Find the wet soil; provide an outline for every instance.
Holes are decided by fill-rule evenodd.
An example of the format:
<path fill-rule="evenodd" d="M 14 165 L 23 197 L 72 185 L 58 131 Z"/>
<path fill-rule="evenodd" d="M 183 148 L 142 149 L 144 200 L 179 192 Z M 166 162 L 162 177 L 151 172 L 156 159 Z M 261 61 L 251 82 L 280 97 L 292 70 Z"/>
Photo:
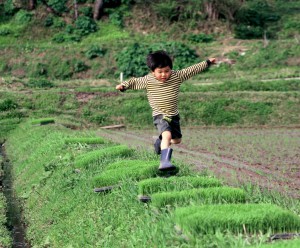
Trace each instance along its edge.
<path fill-rule="evenodd" d="M 262 164 L 252 164 L 236 159 L 218 155 L 209 152 L 198 150 L 188 149 L 184 144 L 180 144 L 173 147 L 174 150 L 173 155 L 174 159 L 184 161 L 184 163 L 191 164 L 193 170 L 198 171 L 209 171 L 229 185 L 235 186 L 246 185 L 250 183 L 259 187 L 262 189 L 272 191 L 276 191 L 293 198 L 300 199 L 300 168 L 299 164 L 293 173 L 281 173 L 276 170 L 276 168 L 269 167 Z M 146 130 L 141 134 L 126 130 L 99 130 L 99 135 L 118 143 L 123 143 L 131 147 L 145 149 L 152 151 L 153 149 L 153 141 L 152 137 L 154 133 Z"/>
<path fill-rule="evenodd" d="M 25 238 L 25 224 L 23 220 L 22 212 L 22 208 L 20 202 L 16 196 L 13 187 L 12 168 L 10 162 L 5 155 L 5 151 L 4 146 L 0 143 L 0 155 L 3 159 L 1 165 L 3 172 L 4 170 L 4 175 L 1 179 L 2 191 L 6 199 L 7 205 L 7 211 L 6 215 L 7 219 L 7 227 L 11 234 L 13 242 L 12 248 L 27 248 L 31 247 Z"/>

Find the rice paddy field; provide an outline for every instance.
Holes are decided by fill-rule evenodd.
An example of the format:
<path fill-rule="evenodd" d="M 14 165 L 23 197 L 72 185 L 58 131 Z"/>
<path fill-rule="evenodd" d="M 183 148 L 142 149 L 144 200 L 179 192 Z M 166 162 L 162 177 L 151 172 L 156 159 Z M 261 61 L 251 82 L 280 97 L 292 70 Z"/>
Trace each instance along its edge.
<path fill-rule="evenodd" d="M 32 247 L 295 247 L 299 246 L 300 217 L 298 196 L 291 186 L 281 187 L 279 191 L 275 184 L 281 173 L 273 174 L 264 172 L 262 167 L 270 162 L 268 157 L 260 157 L 259 152 L 272 144 L 279 149 L 276 155 L 277 166 L 284 165 L 280 179 L 287 178 L 284 171 L 298 161 L 295 149 L 298 143 L 299 131 L 290 128 L 286 133 L 280 129 L 268 130 L 265 138 L 261 129 L 191 129 L 183 131 L 191 140 L 190 145 L 185 141 L 182 145 L 174 148 L 174 162 L 179 170 L 171 174 L 158 172 L 158 159 L 152 150 L 151 130 L 142 132 L 137 130 L 73 130 L 60 124 L 58 120 L 47 118 L 47 125 L 40 119 L 35 119 L 24 122 L 11 132 L 4 146 L 9 158 L 10 163 L 14 164 L 15 191 L 24 207 L 23 211 L 28 245 Z M 270 179 L 266 185 L 260 185 L 254 180 L 260 176 Z M 231 154 L 236 152 L 245 153 L 247 160 Z M 242 167 L 246 165 L 249 173 Z M 220 164 L 223 159 L 226 166 Z M 259 161 L 261 168 L 256 167 Z M 198 144 L 203 140 L 203 146 Z"/>

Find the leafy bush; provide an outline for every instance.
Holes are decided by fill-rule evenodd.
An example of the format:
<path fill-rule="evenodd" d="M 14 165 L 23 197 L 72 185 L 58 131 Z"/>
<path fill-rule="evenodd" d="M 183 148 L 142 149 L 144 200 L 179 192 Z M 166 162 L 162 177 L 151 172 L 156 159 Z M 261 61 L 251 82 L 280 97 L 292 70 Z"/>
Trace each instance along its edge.
<path fill-rule="evenodd" d="M 73 71 L 72 67 L 71 62 L 67 60 L 68 61 L 56 61 L 52 63 L 55 63 L 51 66 L 54 68 L 52 73 L 54 77 L 54 78 L 58 78 L 63 80 L 71 78 L 74 72 Z"/>
<path fill-rule="evenodd" d="M 171 0 L 167 0 L 169 1 L 162 1 L 158 3 L 153 4 L 153 10 L 156 14 L 158 16 L 162 18 L 170 23 L 173 21 L 174 21 L 178 20 L 179 14 L 178 4 L 177 1 Z"/>
<path fill-rule="evenodd" d="M 53 25 L 54 23 L 54 18 L 53 17 L 49 15 L 50 16 L 47 16 L 44 20 L 44 25 L 45 27 L 49 27 Z"/>
<path fill-rule="evenodd" d="M 258 26 L 251 26 L 240 24 L 241 25 L 236 25 L 234 29 L 235 36 L 236 38 L 245 39 L 256 39 L 258 38 L 262 39 L 264 34 L 264 30 L 262 27 Z"/>
<path fill-rule="evenodd" d="M 122 8 L 116 8 L 118 9 L 113 9 L 113 11 L 108 11 L 110 12 L 109 17 L 110 22 L 114 25 L 118 27 L 122 28 L 124 27 L 123 14 Z"/>
<path fill-rule="evenodd" d="M 0 28 L 0 36 L 6 36 L 12 33 L 12 31 L 10 29 L 6 28 Z"/>
<path fill-rule="evenodd" d="M 33 79 L 29 79 L 27 83 L 25 84 L 27 87 L 36 88 L 49 88 L 54 87 L 54 84 L 50 81 L 46 79 L 41 78 L 39 79 L 31 78 Z"/>
<path fill-rule="evenodd" d="M 4 13 L 8 15 L 14 15 L 18 10 L 18 9 L 14 4 L 13 0 L 6 0 L 4 3 Z"/>
<path fill-rule="evenodd" d="M 31 21 L 33 14 L 29 12 L 24 10 L 20 10 L 20 12 L 19 10 L 15 16 L 15 19 L 16 23 L 21 24 L 27 24 Z"/>
<path fill-rule="evenodd" d="M 67 0 L 49 0 L 48 2 L 47 0 L 48 5 L 53 8 L 53 9 L 59 13 L 62 13 L 67 11 L 67 7 L 66 6 Z"/>
<path fill-rule="evenodd" d="M 10 99 L 3 99 L 5 100 L 1 100 L 0 103 L 0 111 L 4 111 L 13 110 L 17 108 L 18 106 L 18 105 L 14 100 Z"/>
<path fill-rule="evenodd" d="M 85 56 L 89 59 L 93 59 L 97 57 L 103 57 L 105 55 L 106 51 L 107 50 L 103 48 L 98 46 L 99 45 L 93 45 L 89 47 L 85 52 Z"/>
<path fill-rule="evenodd" d="M 174 58 L 174 69 L 180 69 L 186 67 L 195 63 L 199 61 L 198 56 L 195 51 L 184 44 L 179 42 L 167 42 L 165 43 L 156 43 L 152 45 L 141 45 L 137 43 L 130 46 L 126 47 L 118 54 L 116 58 L 119 70 L 123 72 L 125 77 L 134 76 L 142 76 L 146 74 L 149 70 L 146 64 L 146 56 L 151 52 L 158 50 L 164 50 L 168 52 L 170 56 Z"/>
<path fill-rule="evenodd" d="M 89 66 L 87 65 L 82 61 L 74 61 L 73 64 L 74 64 L 73 67 L 75 69 L 73 69 L 75 73 L 81 72 L 85 71 L 89 69 Z"/>
<path fill-rule="evenodd" d="M 275 7 L 271 6 L 266 0 L 254 0 L 248 2 L 238 11 L 236 15 L 235 20 L 237 24 L 235 27 L 235 37 L 243 39 L 262 38 L 266 30 L 268 37 L 274 36 L 275 32 L 268 28 L 271 24 L 277 22 L 280 18 L 279 14 Z"/>
<path fill-rule="evenodd" d="M 38 77 L 47 76 L 48 72 L 48 65 L 47 65 L 43 63 L 36 63 L 38 64 L 34 64 L 33 68 L 29 71 L 32 71 L 29 73 L 30 77 L 36 78 Z"/>
<path fill-rule="evenodd" d="M 194 43 L 208 43 L 213 41 L 214 39 L 212 35 L 204 34 L 205 33 L 201 33 L 199 34 L 190 34 L 183 37 L 184 38 Z"/>
<path fill-rule="evenodd" d="M 97 25 L 95 21 L 91 18 L 86 16 L 79 16 L 77 20 L 75 22 L 75 27 L 79 32 L 82 36 L 84 36 L 97 31 Z"/>
<path fill-rule="evenodd" d="M 92 19 L 93 15 L 93 8 L 91 7 L 83 7 L 79 9 L 79 13 L 83 15 L 84 16 L 91 17 Z"/>

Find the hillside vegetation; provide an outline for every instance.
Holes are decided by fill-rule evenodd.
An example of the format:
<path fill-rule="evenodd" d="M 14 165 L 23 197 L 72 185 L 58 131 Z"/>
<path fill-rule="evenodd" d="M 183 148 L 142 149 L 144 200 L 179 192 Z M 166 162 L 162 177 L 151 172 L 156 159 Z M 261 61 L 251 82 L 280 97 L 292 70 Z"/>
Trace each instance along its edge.
<path fill-rule="evenodd" d="M 92 125 L 124 124 L 132 127 L 152 126 L 149 107 L 145 100 L 145 94 L 139 92 L 120 94 L 115 92 L 114 87 L 119 81 L 119 74 L 123 71 L 125 79 L 131 76 L 139 76 L 148 72 L 145 63 L 145 56 L 150 50 L 165 49 L 174 57 L 174 68 L 181 68 L 210 57 L 217 57 L 219 61 L 218 65 L 211 68 L 208 73 L 202 73 L 183 85 L 180 101 L 184 124 L 197 125 L 295 125 L 299 124 L 299 65 L 300 52 L 298 27 L 299 15 L 299 1 L 221 1 L 219 6 L 215 1 L 191 1 L 104 1 L 101 14 L 97 20 L 92 14 L 95 8 L 94 1 L 78 1 L 78 17 L 74 18 L 74 5 L 69 1 L 38 1 L 34 7 L 16 5 L 17 1 L 6 1 L 1 5 L 0 34 L 0 82 L 2 90 L 1 95 L 1 116 L 5 124 L 3 133 L 10 129 L 24 117 L 34 116 L 38 117 L 59 116 L 76 128 Z M 236 30 L 246 24 L 249 29 L 242 37 Z M 139 113 L 139 119 L 132 117 L 131 112 Z M 262 32 L 255 36 L 254 32 L 259 26 Z M 233 11 L 231 18 L 226 11 Z M 52 6 L 45 7 L 45 2 Z M 123 109 L 117 108 L 122 103 Z"/>

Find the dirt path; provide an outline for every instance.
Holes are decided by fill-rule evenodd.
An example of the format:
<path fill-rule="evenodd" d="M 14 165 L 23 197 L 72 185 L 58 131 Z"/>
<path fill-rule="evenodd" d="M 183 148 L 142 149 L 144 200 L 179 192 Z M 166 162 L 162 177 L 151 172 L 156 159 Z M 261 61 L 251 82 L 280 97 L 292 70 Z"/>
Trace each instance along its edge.
<path fill-rule="evenodd" d="M 186 149 L 184 145 L 181 144 L 174 147 L 174 151 L 173 156 L 175 160 L 179 160 L 192 165 L 194 170 L 199 171 L 209 171 L 222 180 L 227 184 L 234 186 L 238 186 L 249 183 L 257 185 L 261 188 L 269 190 L 275 190 L 289 195 L 294 198 L 300 198 L 300 177 L 299 173 L 295 173 L 296 181 L 279 172 L 273 171 L 263 166 L 251 165 L 240 161 L 206 152 Z M 142 135 L 136 135 L 133 131 L 115 130 L 99 130 L 98 134 L 114 142 L 125 144 L 136 149 L 145 149 L 149 151 L 153 151 L 152 138 L 153 133 L 145 131 Z"/>

